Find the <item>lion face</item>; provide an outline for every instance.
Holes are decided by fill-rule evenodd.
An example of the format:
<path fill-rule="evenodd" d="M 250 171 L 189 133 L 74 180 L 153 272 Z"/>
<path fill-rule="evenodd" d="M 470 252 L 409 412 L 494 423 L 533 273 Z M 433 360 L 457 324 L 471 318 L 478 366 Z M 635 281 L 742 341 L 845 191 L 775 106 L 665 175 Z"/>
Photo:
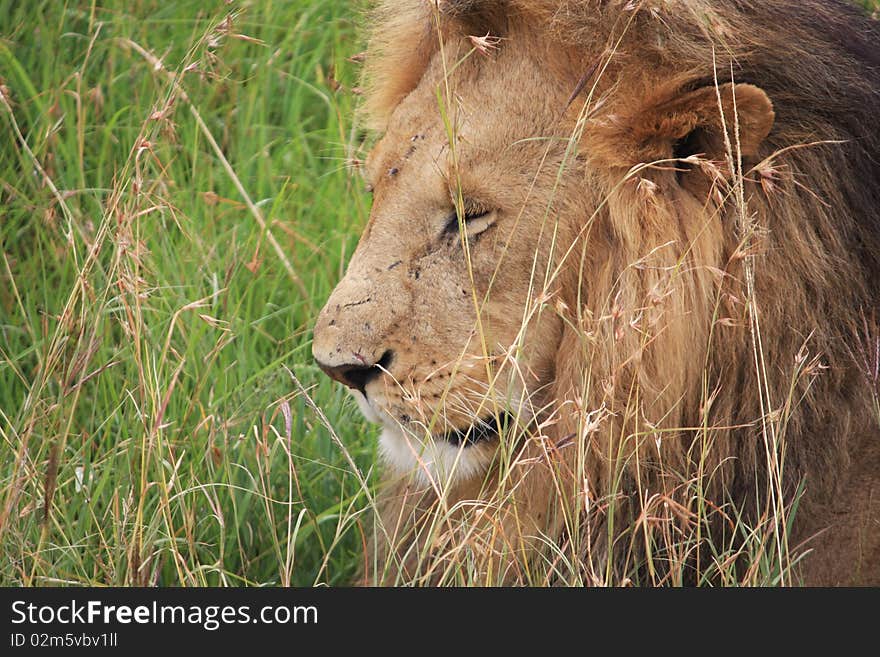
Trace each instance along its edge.
<path fill-rule="evenodd" d="M 395 108 L 386 133 L 367 158 L 365 172 L 374 197 L 370 219 L 344 277 L 330 297 L 315 326 L 313 353 L 322 370 L 350 388 L 366 418 L 382 424 L 381 449 L 393 467 L 431 477 L 468 477 L 482 473 L 498 447 L 502 427 L 528 423 L 541 392 L 551 379 L 562 322 L 546 303 L 552 291 L 554 245 L 571 243 L 557 217 L 567 201 L 566 139 L 559 125 L 559 104 L 534 105 L 534 95 L 511 94 L 509 90 L 549 86 L 539 65 L 510 47 L 492 62 L 492 76 L 466 61 L 444 77 L 444 65 L 438 54 L 416 88 Z M 555 99 L 565 90 L 547 87 L 538 92 Z M 457 61 L 463 53 L 449 53 L 446 62 Z"/>

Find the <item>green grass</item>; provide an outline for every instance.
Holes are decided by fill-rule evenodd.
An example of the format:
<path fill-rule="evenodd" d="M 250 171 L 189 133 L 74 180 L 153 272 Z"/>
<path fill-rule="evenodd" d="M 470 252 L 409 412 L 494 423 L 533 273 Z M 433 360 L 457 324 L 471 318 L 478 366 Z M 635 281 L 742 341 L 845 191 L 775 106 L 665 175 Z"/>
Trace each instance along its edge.
<path fill-rule="evenodd" d="M 352 126 L 357 67 L 346 59 L 362 48 L 351 2 L 303 0 L 227 6 L 226 2 L 1 2 L 0 75 L 9 106 L 0 104 L 0 436 L 0 584 L 336 584 L 350 580 L 357 568 L 362 541 L 357 512 L 367 504 L 345 456 L 299 394 L 288 367 L 344 435 L 350 455 L 367 471 L 374 460 L 374 441 L 352 403 L 312 365 L 309 326 L 341 272 L 368 213 L 360 181 L 344 167 Z M 256 207 L 252 211 L 236 186 L 235 176 Z"/>
<path fill-rule="evenodd" d="M 151 0 L 82 2 L 0 0 L 0 86 L 0 539 L 0 585 L 342 584 L 358 571 L 370 505 L 355 466 L 372 484 L 375 438 L 343 391 L 318 372 L 310 356 L 310 326 L 349 258 L 369 211 L 361 182 L 345 164 L 358 153 L 359 136 L 353 127 L 358 67 L 347 59 L 363 48 L 355 3 L 335 0 L 241 3 Z M 306 395 L 328 416 L 323 422 Z M 327 424 L 345 438 L 343 447 Z"/>

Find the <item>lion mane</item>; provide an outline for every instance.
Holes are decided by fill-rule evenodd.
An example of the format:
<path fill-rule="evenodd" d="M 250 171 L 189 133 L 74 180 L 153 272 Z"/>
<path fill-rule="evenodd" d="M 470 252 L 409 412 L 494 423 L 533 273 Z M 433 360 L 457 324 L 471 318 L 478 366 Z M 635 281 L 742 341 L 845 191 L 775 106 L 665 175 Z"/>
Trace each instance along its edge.
<path fill-rule="evenodd" d="M 583 175 L 582 198 L 567 209 L 562 220 L 590 226 L 589 247 L 567 259 L 551 304 L 565 319 L 546 405 L 550 420 L 519 444 L 511 466 L 477 481 L 459 482 L 442 491 L 390 473 L 381 487 L 380 529 L 369 554 L 373 583 L 457 581 L 451 573 L 478 572 L 486 583 L 523 583 L 535 562 L 545 564 L 546 582 L 566 563 L 586 583 L 619 584 L 636 575 L 644 583 L 698 582 L 714 557 L 706 543 L 730 547 L 756 540 L 760 550 L 785 550 L 796 565 L 782 580 L 830 584 L 880 582 L 880 444 L 871 396 L 877 393 L 875 316 L 880 292 L 880 29 L 863 11 L 842 1 L 694 0 L 389 0 L 376 7 L 367 58 L 364 111 L 373 129 L 385 131 L 394 111 L 420 81 L 444 43 L 476 48 L 475 63 L 492 76 L 493 51 L 523 41 L 543 63 L 546 79 L 571 91 L 568 98 L 554 97 L 562 121 L 569 125 Z M 796 519 L 786 544 L 761 529 L 790 514 Z M 542 85 L 510 90 L 546 104 Z"/>

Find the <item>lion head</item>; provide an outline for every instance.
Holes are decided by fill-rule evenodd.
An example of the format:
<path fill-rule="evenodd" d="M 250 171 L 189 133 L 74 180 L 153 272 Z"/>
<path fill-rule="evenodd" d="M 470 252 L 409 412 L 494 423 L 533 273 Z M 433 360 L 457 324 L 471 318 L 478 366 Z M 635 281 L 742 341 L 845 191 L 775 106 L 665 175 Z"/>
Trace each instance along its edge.
<path fill-rule="evenodd" d="M 515 480 L 506 499 L 517 509 L 514 529 L 494 533 L 522 547 L 523 537 L 571 535 L 570 514 L 552 510 L 562 500 L 627 498 L 619 507 L 635 518 L 645 509 L 644 488 L 671 496 L 696 476 L 705 477 L 718 505 L 752 499 L 772 480 L 787 500 L 805 477 L 820 494 L 837 489 L 853 448 L 846 433 L 866 407 L 846 351 L 858 340 L 854 311 L 876 303 L 877 237 L 858 224 L 867 199 L 880 195 L 877 164 L 865 164 L 878 139 L 866 136 L 868 122 L 814 97 L 815 112 L 795 90 L 811 73 L 797 69 L 781 38 L 760 24 L 786 3 L 696 2 L 662 4 L 486 2 L 394 2 L 381 9 L 371 48 L 367 112 L 381 134 L 362 170 L 374 198 L 369 221 L 346 272 L 315 323 L 313 357 L 328 375 L 350 388 L 366 418 L 382 425 L 380 444 L 391 473 L 415 476 L 415 486 L 454 499 L 486 497 L 486 481 Z M 807 65 L 851 99 L 863 98 L 864 88 L 830 70 L 845 48 L 818 34 L 801 11 L 791 11 L 788 37 L 824 38 L 825 64 L 811 57 Z M 859 156 L 872 175 L 870 195 L 840 183 Z M 857 153 L 843 154 L 832 145 L 861 131 Z M 493 504 L 503 528 L 509 515 L 501 503 Z M 840 15 L 815 5 L 820 16 L 839 22 Z M 761 456 L 769 440 L 774 458 Z"/>

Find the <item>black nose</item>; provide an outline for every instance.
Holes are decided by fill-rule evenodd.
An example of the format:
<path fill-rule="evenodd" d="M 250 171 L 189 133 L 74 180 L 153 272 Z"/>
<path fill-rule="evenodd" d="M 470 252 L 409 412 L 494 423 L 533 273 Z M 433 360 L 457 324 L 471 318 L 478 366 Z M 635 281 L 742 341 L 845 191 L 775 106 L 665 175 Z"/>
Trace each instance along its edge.
<path fill-rule="evenodd" d="M 350 388 L 357 390 L 366 395 L 366 385 L 380 376 L 390 365 L 394 354 L 389 350 L 384 352 L 381 358 L 373 364 L 361 363 L 347 363 L 340 365 L 332 366 L 316 361 L 319 366 L 328 376 Z"/>

